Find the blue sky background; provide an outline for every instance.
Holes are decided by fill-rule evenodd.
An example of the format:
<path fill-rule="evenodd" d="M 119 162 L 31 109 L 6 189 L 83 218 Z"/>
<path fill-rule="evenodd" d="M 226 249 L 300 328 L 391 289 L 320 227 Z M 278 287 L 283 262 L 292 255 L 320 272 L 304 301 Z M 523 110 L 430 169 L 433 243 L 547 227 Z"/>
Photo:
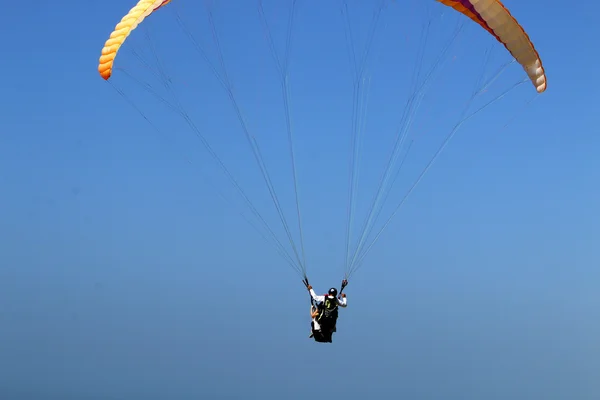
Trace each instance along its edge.
<path fill-rule="evenodd" d="M 226 96 L 177 24 L 174 10 L 183 15 L 191 33 L 207 46 L 211 40 L 204 2 L 175 2 L 151 16 L 132 36 L 119 55 L 111 85 L 96 73 L 100 49 L 114 25 L 132 5 L 110 0 L 102 3 L 66 1 L 62 3 L 13 3 L 3 12 L 2 103 L 0 134 L 0 397 L 13 399 L 68 398 L 81 399 L 301 398 L 323 396 L 425 399 L 598 399 L 597 371 L 600 366 L 598 293 L 600 174 L 597 101 L 595 4 L 566 10 L 560 3 L 506 1 L 506 5 L 528 31 L 543 59 L 549 81 L 548 91 L 534 101 L 535 91 L 527 82 L 465 124 L 400 210 L 347 287 L 349 307 L 342 311 L 333 345 L 322 345 L 309 341 L 308 298 L 298 276 L 239 214 L 249 213 L 186 123 L 125 75 L 136 76 L 163 97 L 169 93 L 140 63 L 132 49 L 154 66 L 153 46 L 184 107 L 283 243 L 287 243 L 258 168 Z M 382 217 L 388 217 L 460 115 L 481 71 L 489 78 L 510 59 L 503 48 L 478 27 L 440 4 L 389 2 L 382 14 L 365 72 L 371 80 L 355 226 L 359 227 L 372 197 L 402 111 L 424 21 L 433 17 L 423 71 L 443 46 L 458 21 L 466 24 L 416 115 L 411 135 L 418 135 Z M 352 87 L 340 2 L 316 6 L 299 1 L 290 62 L 291 102 L 308 275 L 318 293 L 340 282 L 343 270 Z M 237 7 L 217 1 L 214 21 L 241 110 L 256 138 L 297 241 L 296 219 L 280 87 L 254 1 Z M 278 51 L 283 49 L 289 2 L 264 1 Z M 348 2 L 357 45 L 364 42 L 375 3 Z M 474 105 L 474 110 L 524 78 L 519 66 L 513 63 Z M 113 89 L 118 88 L 152 121 L 151 126 Z M 491 62 L 483 67 L 485 50 L 492 50 Z M 223 203 L 215 187 L 234 203 Z M 212 61 L 218 53 L 206 47 Z"/>

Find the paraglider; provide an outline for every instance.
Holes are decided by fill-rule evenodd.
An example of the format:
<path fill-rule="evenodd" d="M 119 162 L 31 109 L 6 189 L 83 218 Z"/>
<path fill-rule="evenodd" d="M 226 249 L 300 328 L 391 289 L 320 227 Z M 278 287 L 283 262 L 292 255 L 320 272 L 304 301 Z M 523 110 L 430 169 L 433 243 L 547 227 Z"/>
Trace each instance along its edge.
<path fill-rule="evenodd" d="M 252 147 L 267 182 L 269 190 L 296 255 L 296 260 L 288 261 L 303 277 L 303 281 L 311 296 L 311 332 L 309 337 L 318 342 L 331 343 L 333 333 L 337 331 L 338 307 L 347 307 L 347 299 L 343 291 L 348 282 L 349 277 L 358 267 L 387 224 L 388 220 L 377 234 L 371 244 L 365 243 L 372 225 L 371 215 L 378 215 L 373 210 L 380 202 L 374 202 L 366 222 L 358 233 L 360 238 L 351 258 L 349 232 L 348 237 L 346 267 L 348 271 L 339 291 L 332 287 L 325 295 L 317 295 L 308 281 L 305 268 L 304 245 L 301 246 L 302 251 L 296 251 L 287 223 L 282 215 L 281 209 L 270 182 L 270 178 L 266 174 L 266 168 L 258 151 L 258 141 L 248 133 L 249 129 L 244 125 L 244 132 L 251 140 Z M 538 93 L 543 93 L 547 88 L 547 78 L 541 59 L 531 40 L 523 28 L 499 0 L 435 0 L 443 5 L 452 8 L 478 24 L 501 43 L 521 66 Z M 112 76 L 114 64 L 119 51 L 133 30 L 155 11 L 168 4 L 172 0 L 139 0 L 137 4 L 124 16 L 111 33 L 102 50 L 97 70 L 104 80 L 109 80 Z M 227 74 L 223 73 L 224 78 L 218 77 L 236 108 L 236 114 L 243 125 L 243 120 L 234 96 L 233 86 L 227 81 Z M 287 63 L 281 63 L 280 70 L 283 92 L 287 93 Z M 250 204 L 240 188 L 213 151 L 209 148 L 209 153 L 216 159 L 244 198 Z M 271 230 L 267 229 L 274 241 L 280 254 L 288 255 Z M 188 124 L 201 137 L 201 133 L 191 124 L 189 116 L 181 108 L 181 113 Z M 363 78 L 357 71 L 356 82 Z M 300 216 L 297 195 L 296 196 L 299 222 Z M 287 124 L 291 125 L 291 119 L 286 115 Z M 286 112 L 289 105 L 287 97 L 285 101 Z M 292 130 L 288 125 L 290 139 Z M 522 81 L 529 84 L 527 78 Z M 302 233 L 300 228 L 300 237 L 302 241 Z M 204 145 L 208 146 L 202 137 Z M 389 182 L 387 178 L 381 181 Z"/>
<path fill-rule="evenodd" d="M 338 307 L 347 307 L 347 301 L 346 294 L 341 293 L 347 284 L 347 280 L 343 280 L 339 295 L 337 289 L 333 287 L 324 295 L 318 295 L 306 279 L 304 282 L 308 290 L 311 297 L 311 332 L 308 338 L 314 338 L 316 342 L 325 342 L 332 343 L 332 335 L 337 331 Z"/>

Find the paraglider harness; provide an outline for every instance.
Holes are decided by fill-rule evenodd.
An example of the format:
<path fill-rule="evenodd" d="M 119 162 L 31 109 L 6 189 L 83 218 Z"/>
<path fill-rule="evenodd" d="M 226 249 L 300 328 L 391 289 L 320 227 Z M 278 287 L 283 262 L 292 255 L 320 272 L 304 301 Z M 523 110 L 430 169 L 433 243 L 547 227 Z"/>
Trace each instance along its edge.
<path fill-rule="evenodd" d="M 316 319 L 322 327 L 329 328 L 334 332 L 338 315 L 338 306 L 337 302 L 335 298 L 331 299 L 326 295 L 324 301 L 316 307 L 319 309 L 319 314 Z"/>

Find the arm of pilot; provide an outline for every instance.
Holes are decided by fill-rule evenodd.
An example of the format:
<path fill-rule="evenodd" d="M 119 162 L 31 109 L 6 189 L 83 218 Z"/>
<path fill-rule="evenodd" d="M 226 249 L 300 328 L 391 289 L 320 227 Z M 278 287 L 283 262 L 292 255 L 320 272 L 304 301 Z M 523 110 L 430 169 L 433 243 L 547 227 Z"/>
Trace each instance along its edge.
<path fill-rule="evenodd" d="M 310 294 L 314 301 L 318 302 L 322 302 L 325 300 L 325 296 L 320 296 L 315 293 L 314 289 L 311 288 L 309 291 Z"/>
<path fill-rule="evenodd" d="M 345 294 L 343 294 L 341 300 L 338 296 L 337 301 L 337 302 L 340 307 L 347 307 L 347 300 Z"/>

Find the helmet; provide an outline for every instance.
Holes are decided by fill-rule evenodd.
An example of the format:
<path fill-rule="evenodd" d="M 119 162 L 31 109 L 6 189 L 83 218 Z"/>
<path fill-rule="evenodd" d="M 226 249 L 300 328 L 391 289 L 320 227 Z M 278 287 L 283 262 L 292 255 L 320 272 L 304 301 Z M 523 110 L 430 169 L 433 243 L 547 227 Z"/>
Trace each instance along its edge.
<path fill-rule="evenodd" d="M 328 292 L 328 296 L 331 298 L 333 298 L 337 296 L 337 289 L 333 287 L 331 288 L 330 288 Z"/>

